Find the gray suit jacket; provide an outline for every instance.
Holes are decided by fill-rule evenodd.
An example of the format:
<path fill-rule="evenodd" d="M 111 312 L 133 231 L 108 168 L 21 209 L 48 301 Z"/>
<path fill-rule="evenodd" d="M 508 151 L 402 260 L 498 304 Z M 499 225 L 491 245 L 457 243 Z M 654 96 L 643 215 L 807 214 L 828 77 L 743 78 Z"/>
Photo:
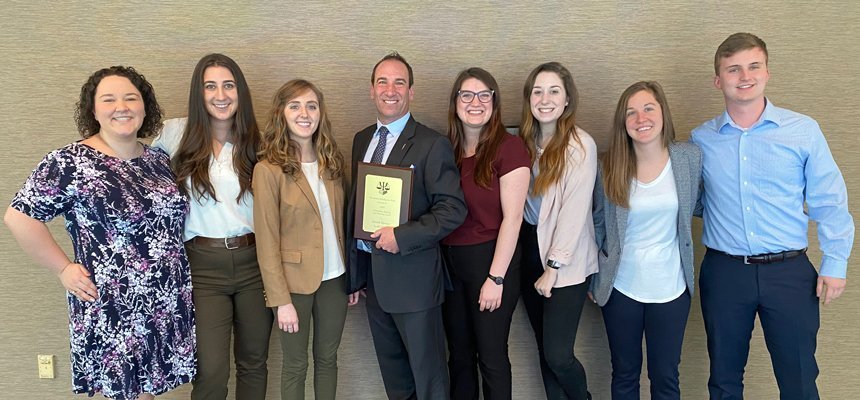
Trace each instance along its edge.
<path fill-rule="evenodd" d="M 599 165 L 597 181 L 594 189 L 593 214 L 596 241 L 599 249 L 598 256 L 599 272 L 593 276 L 591 283 L 591 291 L 595 301 L 601 306 L 606 305 L 612 291 L 620 260 L 627 228 L 628 210 L 609 201 L 605 194 L 602 182 L 602 170 Z M 678 232 L 681 260 L 687 286 L 691 296 L 694 292 L 693 250 L 691 234 L 691 219 L 700 193 L 702 160 L 701 150 L 695 145 L 685 142 L 670 144 L 669 150 L 679 203 L 678 220 Z"/>

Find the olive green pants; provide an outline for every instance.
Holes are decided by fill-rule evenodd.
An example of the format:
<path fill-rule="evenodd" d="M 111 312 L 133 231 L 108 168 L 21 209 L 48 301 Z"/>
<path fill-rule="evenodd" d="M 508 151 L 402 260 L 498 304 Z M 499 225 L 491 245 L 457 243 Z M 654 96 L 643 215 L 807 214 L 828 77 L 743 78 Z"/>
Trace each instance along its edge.
<path fill-rule="evenodd" d="M 299 329 L 297 333 L 280 332 L 280 340 L 283 352 L 283 361 L 281 383 L 281 399 L 305 399 L 305 387 L 308 365 L 308 346 L 312 325 L 313 337 L 314 383 L 315 400 L 335 400 L 337 384 L 337 353 L 344 327 L 347 309 L 346 279 L 345 274 L 335 278 L 323 281 L 317 291 L 309 295 L 291 294 L 292 301 L 298 315 Z"/>
<path fill-rule="evenodd" d="M 272 326 L 273 316 L 265 304 L 262 281 L 256 255 L 256 246 L 251 246 L 233 250 L 196 245 L 189 242 L 186 246 L 191 268 L 196 321 L 198 372 L 194 381 L 191 396 L 192 400 L 223 400 L 227 398 L 227 384 L 230 373 L 230 344 L 232 335 L 236 370 L 236 387 L 235 400 L 264 400 L 266 396 L 268 347 Z"/>

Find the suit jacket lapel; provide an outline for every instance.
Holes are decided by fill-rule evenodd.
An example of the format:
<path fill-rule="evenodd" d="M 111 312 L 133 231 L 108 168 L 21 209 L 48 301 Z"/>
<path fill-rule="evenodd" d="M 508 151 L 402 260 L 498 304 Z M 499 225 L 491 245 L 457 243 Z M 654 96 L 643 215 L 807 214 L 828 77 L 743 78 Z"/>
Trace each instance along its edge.
<path fill-rule="evenodd" d="M 357 163 L 363 161 L 365 155 L 376 128 L 376 125 L 374 124 L 358 134 L 355 137 L 353 145 L 353 163 L 357 165 Z"/>
<path fill-rule="evenodd" d="M 312 206 L 317 215 L 320 216 L 320 212 L 317 201 L 311 188 L 304 174 L 305 173 L 298 173 L 294 178 L 297 186 L 298 186 L 309 202 Z"/>
<path fill-rule="evenodd" d="M 397 166 L 401 165 L 402 161 L 412 144 L 412 139 L 415 134 L 416 126 L 415 120 L 410 115 L 410 117 L 405 126 L 387 159 L 385 163 L 386 165 Z"/>

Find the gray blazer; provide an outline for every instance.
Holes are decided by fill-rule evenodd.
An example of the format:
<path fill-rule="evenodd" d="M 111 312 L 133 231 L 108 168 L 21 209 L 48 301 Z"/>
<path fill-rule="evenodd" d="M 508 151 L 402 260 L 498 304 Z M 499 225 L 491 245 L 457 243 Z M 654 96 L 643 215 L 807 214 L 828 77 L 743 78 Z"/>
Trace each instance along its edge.
<path fill-rule="evenodd" d="M 617 273 L 625 237 L 628 218 L 628 210 L 609 201 L 605 194 L 602 179 L 602 170 L 599 165 L 594 193 L 593 216 L 597 245 L 599 249 L 598 260 L 599 272 L 592 277 L 590 289 L 595 301 L 603 307 L 609 299 Z M 693 248 L 691 234 L 691 219 L 700 193 L 702 160 L 701 150 L 692 143 L 670 143 L 669 152 L 679 201 L 678 222 L 678 232 L 681 261 L 688 290 L 692 296 L 694 289 Z"/>

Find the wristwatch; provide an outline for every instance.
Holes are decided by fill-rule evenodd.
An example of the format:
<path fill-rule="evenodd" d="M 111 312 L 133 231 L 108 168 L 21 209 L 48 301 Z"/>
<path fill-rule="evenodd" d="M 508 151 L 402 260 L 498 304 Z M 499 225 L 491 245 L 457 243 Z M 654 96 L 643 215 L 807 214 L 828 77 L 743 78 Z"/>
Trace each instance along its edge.
<path fill-rule="evenodd" d="M 548 267 L 556 270 L 560 268 L 561 265 L 562 264 L 554 260 L 548 259 L 546 265 Z"/>
<path fill-rule="evenodd" d="M 495 283 L 497 285 L 502 285 L 504 282 L 504 278 L 500 276 L 494 276 L 490 274 L 488 274 L 488 279 L 489 279 Z"/>

